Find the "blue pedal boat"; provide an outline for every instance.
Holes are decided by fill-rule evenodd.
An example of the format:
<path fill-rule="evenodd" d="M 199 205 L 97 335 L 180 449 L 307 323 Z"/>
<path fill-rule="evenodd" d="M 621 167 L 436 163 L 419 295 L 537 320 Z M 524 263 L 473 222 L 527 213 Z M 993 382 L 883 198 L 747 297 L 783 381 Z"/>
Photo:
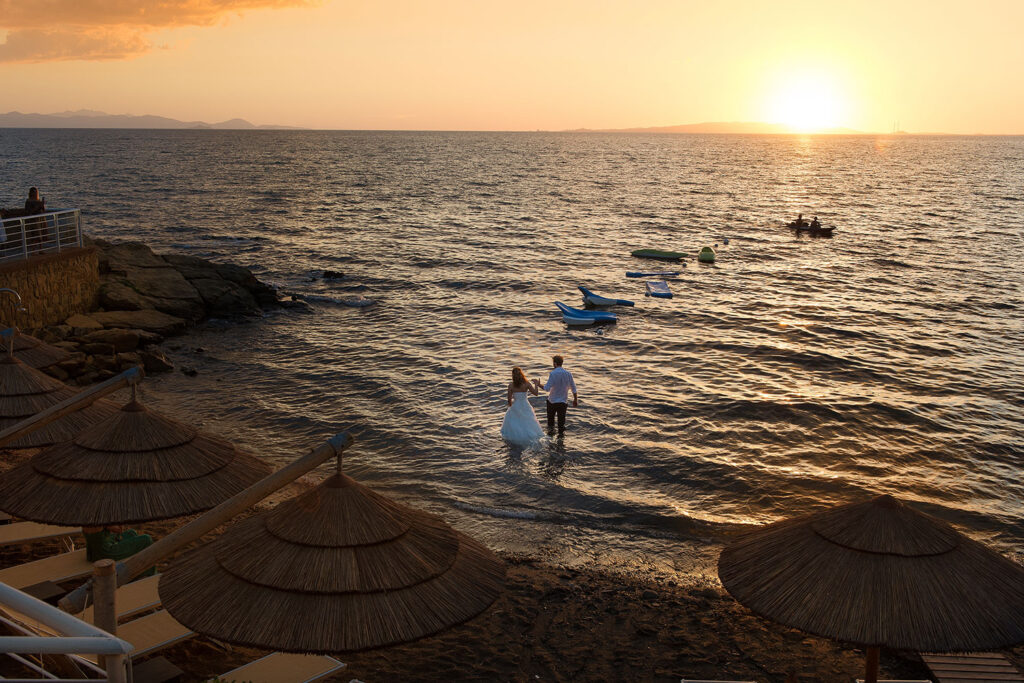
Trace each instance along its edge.
<path fill-rule="evenodd" d="M 563 321 L 570 325 L 591 325 L 597 323 L 606 323 L 617 322 L 617 318 L 616 314 L 604 311 L 592 311 L 573 308 L 561 302 L 556 301 L 555 304 L 563 314 Z"/>
<path fill-rule="evenodd" d="M 578 286 L 579 290 L 582 292 L 584 303 L 596 306 L 635 306 L 634 302 L 627 300 L 607 298 L 596 294 L 590 290 L 583 286 Z"/>

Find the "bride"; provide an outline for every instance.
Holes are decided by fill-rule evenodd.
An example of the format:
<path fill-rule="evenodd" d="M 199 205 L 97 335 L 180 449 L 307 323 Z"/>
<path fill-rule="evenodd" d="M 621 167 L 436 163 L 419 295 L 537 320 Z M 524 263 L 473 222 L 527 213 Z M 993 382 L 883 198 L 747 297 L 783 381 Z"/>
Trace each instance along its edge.
<path fill-rule="evenodd" d="M 528 393 L 538 396 L 538 389 L 536 383 L 532 384 L 527 380 L 523 372 L 518 366 L 512 369 L 512 381 L 508 387 L 507 398 L 509 407 L 504 417 L 501 429 L 501 436 L 508 441 L 522 445 L 527 445 L 538 441 L 543 437 L 543 432 L 532 407 L 527 399 Z"/>

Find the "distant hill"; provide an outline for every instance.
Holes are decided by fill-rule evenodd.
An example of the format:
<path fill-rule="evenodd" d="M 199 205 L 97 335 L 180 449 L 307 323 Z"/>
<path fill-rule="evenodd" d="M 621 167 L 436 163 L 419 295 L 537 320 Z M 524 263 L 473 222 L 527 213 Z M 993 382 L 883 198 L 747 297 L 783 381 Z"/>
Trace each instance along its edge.
<path fill-rule="evenodd" d="M 656 127 L 611 129 L 577 129 L 572 132 L 609 132 L 697 134 L 791 134 L 796 131 L 785 125 L 756 122 L 706 122 L 702 123 Z M 861 131 L 845 128 L 834 128 L 818 131 L 824 134 L 862 134 Z"/>
<path fill-rule="evenodd" d="M 239 118 L 212 124 L 200 121 L 185 122 L 165 117 L 149 115 L 138 116 L 128 115 L 114 115 L 92 110 L 80 110 L 47 114 L 12 112 L 0 115 L 0 128 L 98 128 L 121 129 L 195 129 L 240 130 L 270 129 L 275 130 L 297 130 L 293 127 L 266 125 L 258 126 Z"/>

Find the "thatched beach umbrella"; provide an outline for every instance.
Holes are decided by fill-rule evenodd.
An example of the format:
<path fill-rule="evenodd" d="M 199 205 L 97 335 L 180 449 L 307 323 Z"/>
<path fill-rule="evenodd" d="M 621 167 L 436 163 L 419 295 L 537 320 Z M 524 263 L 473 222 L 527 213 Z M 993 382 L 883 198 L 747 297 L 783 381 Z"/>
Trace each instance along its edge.
<path fill-rule="evenodd" d="M 392 645 L 419 639 L 471 619 L 491 605 L 502 589 L 505 565 L 487 549 L 430 514 L 409 508 L 374 492 L 339 472 L 312 490 L 233 526 L 215 541 L 182 558 L 164 573 L 158 589 L 164 606 L 173 617 L 194 631 L 238 645 L 300 653 L 336 653 Z"/>
<path fill-rule="evenodd" d="M 74 526 L 98 526 L 134 523 L 174 518 L 209 509 L 263 477 L 270 469 L 256 458 L 241 451 L 228 442 L 148 410 L 134 399 L 110 416 L 79 433 L 73 440 L 58 443 L 33 456 L 29 461 L 0 476 L 0 510 L 31 521 Z"/>
<path fill-rule="evenodd" d="M 13 356 L 30 367 L 38 369 L 47 367 L 70 358 L 71 354 L 65 350 L 49 345 L 34 337 L 23 333 L 14 328 L 10 328 L 3 331 L 5 353 L 10 351 L 11 340 L 13 336 Z"/>
<path fill-rule="evenodd" d="M 721 552 L 718 569 L 723 585 L 738 601 L 762 616 L 813 634 L 868 647 L 868 681 L 877 680 L 878 647 L 939 652 L 988 650 L 1024 642 L 1024 567 L 960 533 L 946 523 L 911 508 L 890 496 L 880 496 L 868 502 L 844 505 L 819 513 L 774 523 L 746 534 Z"/>
<path fill-rule="evenodd" d="M 75 395 L 76 390 L 10 356 L 2 356 L 0 360 L 0 430 L 6 429 Z M 3 446 L 12 449 L 41 447 L 69 439 L 87 427 L 115 414 L 119 407 L 112 402 L 101 399 L 80 410 L 49 423 L 34 431 Z"/>

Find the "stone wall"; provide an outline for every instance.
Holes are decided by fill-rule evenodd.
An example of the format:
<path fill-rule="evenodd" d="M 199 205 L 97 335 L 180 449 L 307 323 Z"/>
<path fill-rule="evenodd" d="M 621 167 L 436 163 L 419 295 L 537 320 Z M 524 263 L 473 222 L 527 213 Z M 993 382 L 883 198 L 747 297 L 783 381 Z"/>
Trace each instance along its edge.
<path fill-rule="evenodd" d="M 0 286 L 15 290 L 20 294 L 26 311 L 20 312 L 14 317 L 14 298 L 9 295 L 0 293 L 0 326 L 7 327 L 14 323 L 22 330 L 29 331 L 61 323 L 72 315 L 92 311 L 97 307 L 99 282 L 98 256 L 94 247 L 82 247 L 63 251 L 59 253 L 34 256 L 28 259 L 11 263 L 0 264 Z"/>

